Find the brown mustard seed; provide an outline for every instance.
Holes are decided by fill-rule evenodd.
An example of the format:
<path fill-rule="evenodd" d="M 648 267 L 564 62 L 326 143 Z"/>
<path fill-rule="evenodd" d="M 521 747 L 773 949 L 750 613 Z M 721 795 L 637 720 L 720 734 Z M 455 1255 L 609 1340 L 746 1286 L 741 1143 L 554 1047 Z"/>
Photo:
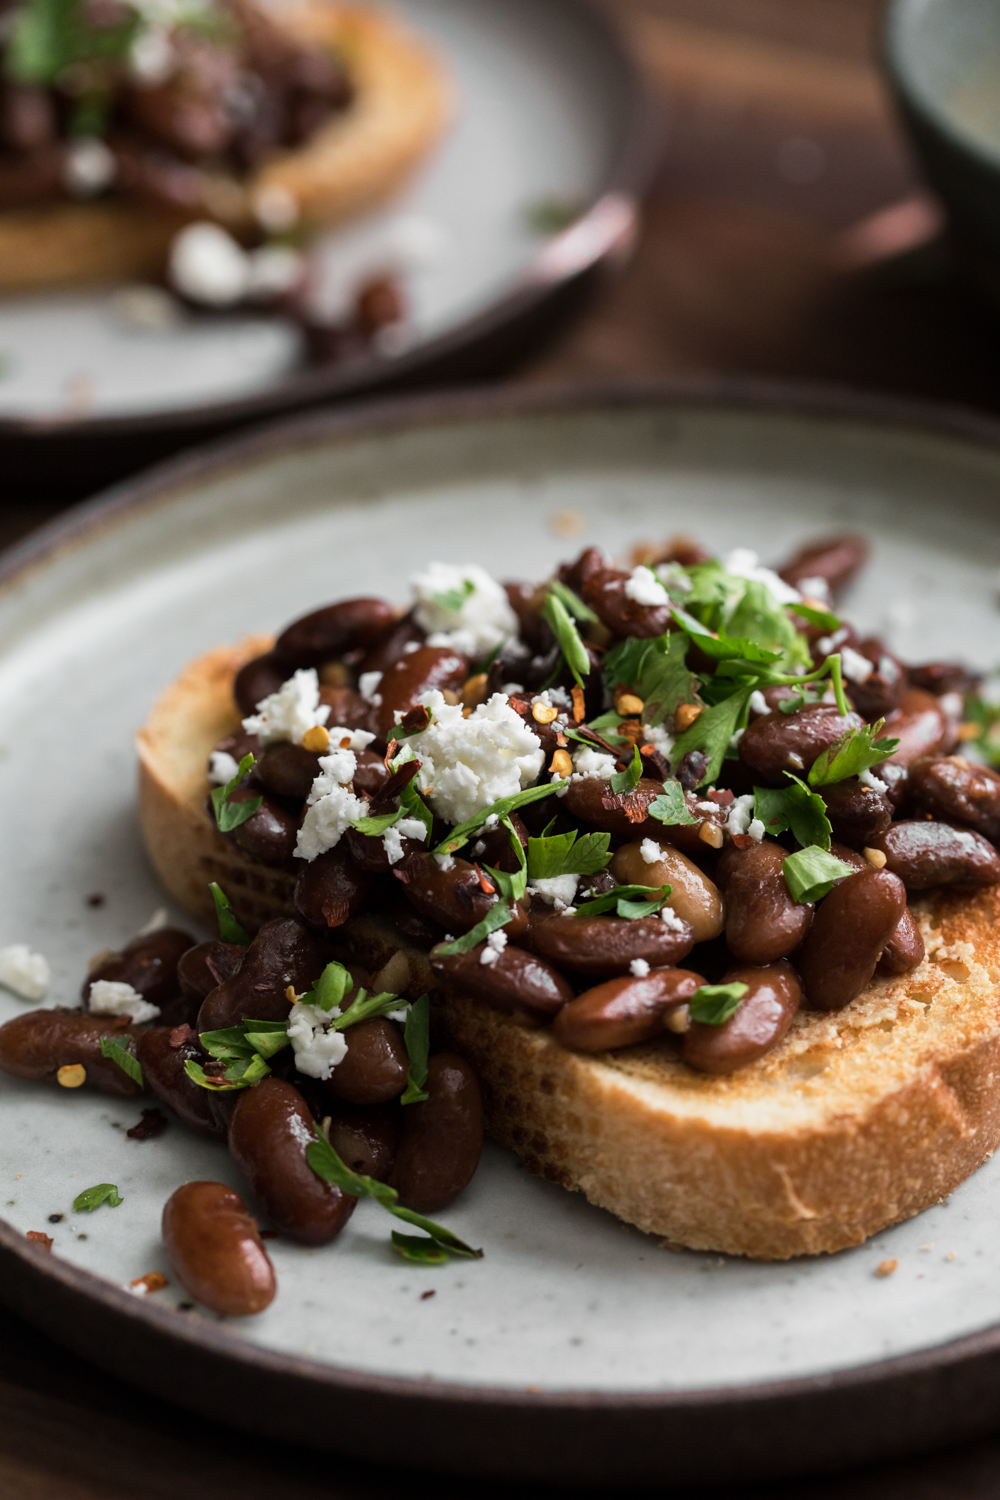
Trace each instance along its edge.
<path fill-rule="evenodd" d="M 63 1088 L 77 1088 L 84 1084 L 87 1076 L 86 1069 L 81 1063 L 63 1065 L 57 1072 L 57 1081 Z"/>
<path fill-rule="evenodd" d="M 302 742 L 304 749 L 316 753 L 324 753 L 330 749 L 330 738 L 327 729 L 321 725 L 315 725 L 305 732 Z"/>
<path fill-rule="evenodd" d="M 573 772 L 572 760 L 568 750 L 559 748 L 555 751 L 549 766 L 550 773 L 567 779 Z"/>
<path fill-rule="evenodd" d="M 876 869 L 880 869 L 884 868 L 887 862 L 887 857 L 885 853 L 870 847 L 865 847 L 863 853 L 866 860 Z"/>
<path fill-rule="evenodd" d="M 701 824 L 698 836 L 700 840 L 712 847 L 717 849 L 723 847 L 724 837 L 721 828 L 707 820 Z"/>
<path fill-rule="evenodd" d="M 618 699 L 617 708 L 619 713 L 628 717 L 634 717 L 643 713 L 644 703 L 642 699 L 631 693 L 622 693 Z"/>
<path fill-rule="evenodd" d="M 701 705 L 689 704 L 680 704 L 674 714 L 675 729 L 679 732 L 684 732 L 691 726 L 703 711 Z"/>
<path fill-rule="evenodd" d="M 532 705 L 532 716 L 535 721 L 541 724 L 550 724 L 557 716 L 558 710 L 553 706 L 545 704 L 539 700 Z"/>

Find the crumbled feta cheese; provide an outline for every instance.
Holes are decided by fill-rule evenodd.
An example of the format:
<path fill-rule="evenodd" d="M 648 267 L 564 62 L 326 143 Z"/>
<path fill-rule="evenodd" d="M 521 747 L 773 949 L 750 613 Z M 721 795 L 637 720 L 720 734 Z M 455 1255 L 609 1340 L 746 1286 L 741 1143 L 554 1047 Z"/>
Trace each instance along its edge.
<path fill-rule="evenodd" d="M 96 980 L 90 986 L 88 1003 L 91 1012 L 102 1015 L 128 1015 L 134 1023 L 144 1023 L 154 1019 L 160 1015 L 160 1008 L 148 1002 L 128 983 L 118 981 Z"/>
<path fill-rule="evenodd" d="M 415 620 L 428 634 L 428 645 L 447 646 L 468 656 L 482 655 L 495 649 L 506 636 L 517 636 L 518 622 L 503 587 L 482 568 L 474 564 L 460 566 L 433 561 L 424 572 L 413 575 L 411 583 L 416 601 Z"/>
<path fill-rule="evenodd" d="M 650 966 L 647 960 L 640 958 L 635 958 L 630 963 L 630 971 L 633 976 L 637 978 L 646 977 L 650 971 Z"/>
<path fill-rule="evenodd" d="M 0 985 L 27 1000 L 42 1000 L 47 995 L 50 981 L 50 967 L 44 956 L 31 950 L 26 944 L 13 944 L 0 949 Z"/>
<path fill-rule="evenodd" d="M 318 677 L 315 668 L 299 669 L 275 692 L 257 704 L 256 712 L 243 720 L 243 727 L 248 733 L 255 734 L 263 745 L 282 740 L 289 740 L 300 745 L 305 733 L 311 728 L 325 725 L 330 712 L 329 706 L 320 703 Z"/>
<path fill-rule="evenodd" d="M 422 643 L 417 640 L 412 640 L 404 643 L 402 655 L 409 655 L 414 653 L 420 649 Z"/>
<path fill-rule="evenodd" d="M 176 53 L 167 31 L 161 27 L 148 25 L 142 28 L 132 41 L 129 52 L 129 67 L 134 79 L 147 87 L 165 83 L 175 70 L 177 59 Z"/>
<path fill-rule="evenodd" d="M 297 837 L 296 854 L 310 862 L 324 851 L 337 845 L 346 830 L 354 821 L 367 814 L 368 804 L 347 787 L 356 769 L 356 757 L 351 749 L 337 749 L 319 759 L 320 773 L 315 779 L 309 795 L 306 813 Z"/>
<path fill-rule="evenodd" d="M 422 699 L 433 715 L 429 727 L 409 740 L 421 765 L 417 784 L 427 791 L 427 798 L 434 811 L 448 823 L 459 824 L 500 798 L 511 795 L 534 783 L 544 766 L 544 756 L 537 736 L 531 731 L 502 694 L 495 694 L 466 718 L 460 705 L 448 705 L 439 690 L 432 690 Z"/>
<path fill-rule="evenodd" d="M 762 716 L 769 714 L 771 711 L 762 691 L 758 689 L 751 694 L 749 705 L 751 711 L 755 714 Z"/>
<path fill-rule="evenodd" d="M 556 686 L 545 689 L 531 701 L 541 701 L 547 704 L 558 708 L 571 709 L 573 705 L 570 693 L 562 687 Z"/>
<path fill-rule="evenodd" d="M 868 659 L 848 646 L 843 646 L 840 652 L 842 673 L 851 681 L 860 684 L 868 680 L 876 670 Z"/>
<path fill-rule="evenodd" d="M 180 293 L 196 303 L 218 308 L 233 306 L 243 299 L 249 288 L 251 277 L 250 257 L 231 235 L 217 224 L 203 221 L 189 224 L 179 231 L 172 241 L 168 261 L 168 276 L 171 283 Z"/>
<path fill-rule="evenodd" d="M 742 835 L 747 833 L 753 816 L 754 800 L 753 794 L 745 794 L 736 798 L 730 805 L 725 825 L 728 832 L 733 835 Z"/>
<path fill-rule="evenodd" d="M 531 893 L 540 897 L 543 901 L 559 910 L 570 907 L 574 901 L 580 876 L 573 874 L 560 875 L 531 881 L 528 888 Z"/>
<path fill-rule="evenodd" d="M 644 743 L 650 744 L 669 761 L 673 750 L 674 738 L 663 725 L 654 726 L 648 725 L 643 725 Z"/>
<path fill-rule="evenodd" d="M 366 749 L 376 737 L 373 733 L 365 730 L 347 728 L 343 726 L 327 726 L 331 750 L 348 750 L 353 752 Z M 351 773 L 356 767 L 356 761 Z"/>
<path fill-rule="evenodd" d="M 497 963 L 507 943 L 507 934 L 501 929 L 488 934 L 483 951 L 480 957 L 480 965 L 491 966 Z"/>
<path fill-rule="evenodd" d="M 509 697 L 524 693 L 525 689 L 522 683 L 511 681 L 502 684 L 501 691 L 504 695 Z"/>
<path fill-rule="evenodd" d="M 806 599 L 813 599 L 824 603 L 829 601 L 830 591 L 828 580 L 822 577 L 817 576 L 799 580 L 799 594 Z"/>
<path fill-rule="evenodd" d="M 258 222 L 265 231 L 272 234 L 280 234 L 288 231 L 296 224 L 300 216 L 300 205 L 294 194 L 281 184 L 268 182 L 253 193 L 252 204 L 254 214 Z"/>
<path fill-rule="evenodd" d="M 873 789 L 884 795 L 888 792 L 888 787 L 886 783 L 874 774 L 871 769 L 866 769 L 860 772 L 858 778 L 861 784 Z"/>
<path fill-rule="evenodd" d="M 750 837 L 759 843 L 763 840 L 765 833 L 765 826 L 762 820 L 754 817 L 751 821 L 747 830 Z"/>
<path fill-rule="evenodd" d="M 634 568 L 624 588 L 625 596 L 640 604 L 647 606 L 663 606 L 669 603 L 669 596 L 661 581 L 650 568 L 641 565 Z"/>
<path fill-rule="evenodd" d="M 210 782 L 217 785 L 224 785 L 235 779 L 238 775 L 238 763 L 232 755 L 224 751 L 213 751 L 210 758 L 208 773 Z"/>
<path fill-rule="evenodd" d="M 479 857 L 486 851 L 486 844 L 482 839 L 478 839 L 473 847 L 473 853 L 475 857 Z"/>
<path fill-rule="evenodd" d="M 946 716 L 959 719 L 964 711 L 964 701 L 961 693 L 953 692 L 941 696 L 938 701 L 940 709 Z"/>
<path fill-rule="evenodd" d="M 608 779 L 615 774 L 616 762 L 613 756 L 589 746 L 583 746 L 573 754 L 574 779 Z"/>
<path fill-rule="evenodd" d="M 383 672 L 374 670 L 360 674 L 358 682 L 358 691 L 364 700 L 374 703 L 378 707 L 381 703 L 381 696 L 376 693 L 383 677 Z"/>
<path fill-rule="evenodd" d="M 102 139 L 91 136 L 82 136 L 74 139 L 67 145 L 62 168 L 63 183 L 67 191 L 74 197 L 87 198 L 98 195 L 111 185 L 117 174 L 117 163 L 114 155 Z"/>
<path fill-rule="evenodd" d="M 757 553 L 748 548 L 736 548 L 722 558 L 722 566 L 725 572 L 737 577 L 764 584 L 779 603 L 783 604 L 799 602 L 800 592 L 784 582 L 776 572 L 760 564 Z"/>
<path fill-rule="evenodd" d="M 300 253 L 289 246 L 272 244 L 263 246 L 249 254 L 247 295 L 254 300 L 263 301 L 282 296 L 291 291 L 303 277 L 304 261 Z"/>
<path fill-rule="evenodd" d="M 640 846 L 640 853 L 644 863 L 653 864 L 662 860 L 663 856 L 662 846 L 652 838 L 644 838 Z"/>
<path fill-rule="evenodd" d="M 307 1003 L 295 1002 L 288 1015 L 287 1030 L 294 1054 L 296 1067 L 308 1077 L 323 1080 L 329 1079 L 336 1065 L 342 1061 L 348 1049 L 344 1033 L 327 1029 L 340 1011 L 324 1011 L 321 1007 Z"/>
<path fill-rule="evenodd" d="M 383 835 L 383 845 L 390 865 L 398 863 L 403 857 L 402 838 L 409 838 L 424 841 L 426 837 L 426 826 L 421 819 L 404 817 L 387 829 Z"/>
<path fill-rule="evenodd" d="M 816 651 L 824 656 L 834 653 L 848 638 L 850 633 L 849 627 L 842 626 L 831 635 L 819 638 L 816 644 Z"/>
<path fill-rule="evenodd" d="M 439 868 L 443 872 L 447 872 L 454 868 L 455 862 L 454 856 L 450 853 L 445 853 L 436 855 L 434 857 Z M 482 851 L 482 846 L 477 846 L 478 853 Z"/>
<path fill-rule="evenodd" d="M 660 914 L 660 918 L 670 929 L 679 933 L 687 930 L 687 925 L 670 906 L 665 904 L 661 909 Z"/>

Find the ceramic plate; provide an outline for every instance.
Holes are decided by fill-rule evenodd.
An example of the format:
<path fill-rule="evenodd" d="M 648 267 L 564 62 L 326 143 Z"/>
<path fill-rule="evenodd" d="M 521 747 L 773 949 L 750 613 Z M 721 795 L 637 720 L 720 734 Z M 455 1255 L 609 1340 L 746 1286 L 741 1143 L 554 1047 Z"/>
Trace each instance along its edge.
<path fill-rule="evenodd" d="M 414 376 L 448 355 L 453 359 L 523 311 L 526 297 L 535 310 L 552 292 L 628 242 L 635 226 L 635 193 L 643 174 L 638 158 L 644 113 L 632 68 L 606 21 L 575 0 L 391 0 L 403 20 L 432 44 L 449 65 L 456 98 L 456 123 L 407 188 L 385 209 L 328 237 L 330 263 L 382 265 L 389 245 L 411 246 L 414 266 L 404 279 L 412 316 L 376 354 L 346 364 L 306 367 L 297 328 L 280 318 L 238 314 L 191 317 L 163 330 L 144 329 L 129 318 L 130 300 L 119 291 L 63 292 L 0 301 L 0 442 L 19 434 L 22 448 L 32 432 L 89 434 L 94 439 L 154 423 L 163 431 L 223 422 Z M 540 204 L 564 205 L 572 223 L 558 234 L 541 232 L 535 219 Z"/>
<path fill-rule="evenodd" d="M 261 1318 L 222 1324 L 201 1310 L 188 1311 L 159 1241 L 159 1212 L 174 1186 L 197 1177 L 239 1183 L 226 1151 L 172 1125 L 162 1138 L 141 1144 L 125 1138 L 138 1107 L 79 1092 L 48 1090 L 0 1077 L 1 1297 L 101 1363 L 189 1404 L 258 1427 L 360 1452 L 378 1426 L 383 1456 L 495 1473 L 658 1479 L 691 1477 L 693 1455 L 714 1476 L 826 1459 L 832 1454 L 830 1412 L 855 1402 L 848 1428 L 834 1431 L 841 1457 L 939 1438 L 982 1418 L 983 1406 L 938 1401 L 930 1418 L 919 1407 L 920 1382 L 951 1361 L 956 1391 L 970 1366 L 968 1338 L 1000 1322 L 995 1250 L 1000 1234 L 1000 1160 L 986 1165 L 947 1202 L 845 1254 L 775 1265 L 668 1250 L 576 1196 L 528 1175 L 513 1156 L 491 1146 L 470 1189 L 443 1217 L 486 1258 L 430 1271 L 394 1259 L 384 1212 L 363 1202 L 338 1242 L 318 1251 L 274 1241 L 280 1296 Z M 758 402 L 636 392 L 602 398 L 499 396 L 385 407 L 366 416 L 309 418 L 182 463 L 60 523 L 9 558 L 0 595 L 0 789 L 5 837 L 0 852 L 0 942 L 29 942 L 53 964 L 52 1003 L 74 1004 L 90 953 L 123 942 L 165 901 L 144 860 L 135 820 L 132 736 L 158 693 L 190 657 L 345 594 L 372 592 L 403 600 L 410 571 L 431 557 L 485 563 L 497 576 L 539 577 L 587 541 L 621 554 L 634 540 L 691 531 L 714 550 L 748 542 L 770 561 L 829 529 L 862 528 L 873 540 L 873 560 L 846 603 L 850 617 L 912 659 L 961 656 L 989 668 L 997 656 L 1000 454 L 994 446 L 896 422 Z M 872 1426 L 870 1383 L 907 1392 L 904 1423 Z M 100 1181 L 118 1184 L 121 1207 L 74 1215 L 73 1196 Z M 159 1269 L 173 1284 L 141 1302 L 127 1284 Z M 698 1446 L 690 1438 L 725 1407 L 725 1439 Z M 53 1235 L 51 1258 L 21 1238 L 34 1228 Z M 333 1389 L 352 1422 L 323 1422 Z M 0 1020 L 26 1006 L 1 992 Z M 884 1258 L 900 1261 L 891 1279 L 873 1275 Z M 780 1424 L 800 1412 L 792 1439 Z"/>

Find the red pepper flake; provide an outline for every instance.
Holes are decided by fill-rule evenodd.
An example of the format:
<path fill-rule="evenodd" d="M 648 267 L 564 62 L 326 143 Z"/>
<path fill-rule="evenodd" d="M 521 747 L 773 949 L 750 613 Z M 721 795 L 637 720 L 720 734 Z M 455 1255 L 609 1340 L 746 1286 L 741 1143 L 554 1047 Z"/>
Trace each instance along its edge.
<path fill-rule="evenodd" d="M 169 1285 L 168 1279 L 161 1272 L 153 1271 L 133 1280 L 130 1284 L 134 1292 L 138 1295 L 144 1295 L 164 1289 Z"/>
<path fill-rule="evenodd" d="M 436 1293 L 436 1289 L 429 1289 L 420 1294 L 420 1300 L 427 1300 L 433 1297 Z"/>
<path fill-rule="evenodd" d="M 734 800 L 734 794 L 732 790 L 728 789 L 710 789 L 708 792 L 708 798 L 719 807 L 728 807 Z"/>
<path fill-rule="evenodd" d="M 579 723 L 583 721 L 585 717 L 585 703 L 583 690 L 581 686 L 577 684 L 571 690 L 571 694 L 573 706 L 573 716 L 575 721 Z"/>
<path fill-rule="evenodd" d="M 732 839 L 733 845 L 739 849 L 744 849 L 750 847 L 755 841 L 749 834 L 733 834 Z"/>
<path fill-rule="evenodd" d="M 403 716 L 399 727 L 408 732 L 421 732 L 427 728 L 430 722 L 430 712 L 426 706 L 418 704 L 412 708 Z"/>
<path fill-rule="evenodd" d="M 474 866 L 481 890 L 488 895 L 494 894 L 495 888 L 493 883 L 481 868 L 479 864 L 474 862 Z"/>
<path fill-rule="evenodd" d="M 195 1036 L 195 1033 L 189 1024 L 185 1023 L 171 1029 L 168 1039 L 169 1045 L 173 1050 L 179 1048 Z"/>
<path fill-rule="evenodd" d="M 30 1241 L 39 1245 L 46 1250 L 51 1251 L 53 1244 L 53 1239 L 43 1232 L 37 1231 L 27 1231 L 26 1238 Z"/>
<path fill-rule="evenodd" d="M 155 1138 L 162 1134 L 167 1128 L 168 1122 L 166 1117 L 157 1107 L 142 1109 L 141 1120 L 126 1132 L 127 1138 L 142 1141 Z"/>

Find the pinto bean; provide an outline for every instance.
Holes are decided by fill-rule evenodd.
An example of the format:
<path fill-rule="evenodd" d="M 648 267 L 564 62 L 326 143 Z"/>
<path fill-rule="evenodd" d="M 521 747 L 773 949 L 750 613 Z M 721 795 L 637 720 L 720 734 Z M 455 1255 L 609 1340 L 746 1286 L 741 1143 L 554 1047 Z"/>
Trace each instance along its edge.
<path fill-rule="evenodd" d="M 450 870 L 442 870 L 436 859 L 425 853 L 414 854 L 399 877 L 407 898 L 420 914 L 443 925 L 447 931 L 459 934 L 469 931 L 484 919 L 495 903 L 494 894 L 485 891 L 473 864 L 456 857 Z M 528 924 L 523 908 L 518 906 L 513 920 L 505 928 L 510 939 L 516 939 Z M 492 888 L 490 878 L 484 874 L 484 878 Z"/>
<path fill-rule="evenodd" d="M 56 1008 L 34 1010 L 17 1016 L 0 1027 L 0 1070 L 12 1076 L 34 1081 L 56 1083 L 59 1068 L 81 1063 L 86 1071 L 85 1084 L 103 1093 L 125 1097 L 136 1097 L 144 1091 L 113 1060 L 102 1057 L 100 1047 L 101 1037 L 114 1036 L 126 1041 L 138 1033 L 126 1017 L 98 1016 L 85 1011 Z"/>
<path fill-rule="evenodd" d="M 486 1003 L 496 1009 L 509 1012 L 524 1010 L 552 1015 L 573 998 L 573 989 L 555 967 L 532 953 L 508 943 L 493 963 L 485 964 L 481 961 L 487 945 L 481 944 L 465 953 L 445 955 L 434 949 L 430 955 L 431 965 L 436 973 L 446 978 L 455 992 Z"/>
<path fill-rule="evenodd" d="M 898 707 L 888 716 L 881 736 L 898 738 L 900 742 L 897 748 L 884 764 L 909 767 L 914 761 L 925 756 L 946 753 L 951 747 L 953 736 L 953 726 L 936 697 L 919 689 L 908 689 L 902 696 Z M 876 768 L 875 775 L 880 775 L 880 769 Z"/>
<path fill-rule="evenodd" d="M 910 795 L 918 808 L 931 814 L 937 819 L 966 825 L 993 843 L 1000 841 L 1000 774 L 984 766 L 973 764 L 959 756 L 921 758 L 910 765 Z"/>
<path fill-rule="evenodd" d="M 389 875 L 398 870 L 407 870 L 413 858 L 425 850 L 425 843 L 405 836 L 401 838 L 402 859 L 391 865 L 382 836 L 361 834 L 357 829 L 349 828 L 344 840 L 355 867 L 369 875 Z"/>
<path fill-rule="evenodd" d="M 331 708 L 327 720 L 327 725 L 332 732 L 336 728 L 371 730 L 372 705 L 353 688 L 321 685 L 319 694 L 320 702 Z"/>
<path fill-rule="evenodd" d="M 327 1090 L 337 1098 L 358 1105 L 384 1104 L 398 1097 L 406 1088 L 409 1065 L 408 1053 L 399 1027 L 386 1017 L 377 1017 L 352 1025 L 344 1034 L 347 1045 L 347 1054 L 334 1069 L 326 1085 Z"/>
<path fill-rule="evenodd" d="M 384 600 L 372 597 L 360 597 L 340 601 L 316 610 L 294 622 L 283 631 L 275 644 L 274 653 L 279 662 L 287 664 L 290 670 L 303 667 L 317 667 L 324 662 L 339 658 L 349 651 L 373 647 L 395 623 L 396 613 Z"/>
<path fill-rule="evenodd" d="M 906 892 L 902 882 L 888 870 L 869 867 L 839 882 L 818 907 L 812 925 L 799 951 L 798 966 L 808 1006 L 819 1010 L 838 1011 L 859 995 L 871 981 L 879 957 L 895 932 L 906 907 Z"/>
<path fill-rule="evenodd" d="M 48 145 L 56 139 L 58 127 L 53 98 L 47 89 L 33 85 L 18 84 L 6 79 L 0 91 L 0 141 L 13 152 L 30 153 Z"/>
<path fill-rule="evenodd" d="M 892 936 L 882 952 L 877 965 L 877 972 L 887 975 L 896 975 L 910 972 L 919 966 L 925 955 L 925 945 L 919 928 L 907 908 L 903 914 Z"/>
<path fill-rule="evenodd" d="M 85 1006 L 89 1008 L 91 986 L 97 979 L 130 984 L 148 1003 L 160 1008 L 161 1012 L 179 998 L 180 986 L 178 971 L 181 958 L 195 943 L 189 933 L 168 927 L 136 937 L 121 950 L 107 955 L 89 974 L 82 987 L 81 997 Z M 185 1012 L 190 1008 L 182 1002 L 178 1009 Z"/>
<path fill-rule="evenodd" d="M 616 636 L 627 636 L 649 639 L 662 635 L 672 626 L 669 601 L 659 605 L 645 605 L 631 598 L 625 591 L 630 579 L 630 573 L 605 567 L 589 574 L 583 582 L 581 592 L 583 599 L 598 616 L 603 624 Z"/>
<path fill-rule="evenodd" d="M 871 847 L 884 853 L 887 859 L 886 869 L 898 876 L 909 890 L 922 890 L 944 885 L 987 886 L 1000 882 L 1000 856 L 990 843 L 977 832 L 942 822 L 917 820 L 904 820 L 894 823 L 872 841 Z"/>
<path fill-rule="evenodd" d="M 898 764 L 883 762 L 875 767 L 872 774 L 887 787 L 886 797 L 893 811 L 893 815 L 897 817 L 905 810 L 910 799 L 910 784 L 908 767 Z"/>
<path fill-rule="evenodd" d="M 277 1278 L 254 1221 L 238 1194 L 220 1182 L 196 1181 L 181 1186 L 168 1199 L 162 1215 L 162 1236 L 173 1270 L 188 1293 L 220 1316 L 249 1316 L 260 1312 L 272 1302 L 277 1290 Z"/>
<path fill-rule="evenodd" d="M 507 873 L 514 873 L 521 867 L 507 831 L 502 825 L 498 825 L 495 829 L 483 832 L 473 842 L 471 849 L 474 858 L 481 866 L 485 865 Z M 509 817 L 523 850 L 527 847 L 528 832 L 516 811 Z"/>
<path fill-rule="evenodd" d="M 508 600 L 518 619 L 518 635 L 521 641 L 536 656 L 548 654 L 556 643 L 549 624 L 539 612 L 540 604 L 544 601 L 545 591 L 539 589 L 536 585 L 517 582 L 505 582 L 504 587 Z"/>
<path fill-rule="evenodd" d="M 292 799 L 301 803 L 305 801 L 311 789 L 313 781 L 319 773 L 320 755 L 290 741 L 279 741 L 265 748 L 256 765 L 257 776 L 265 791 L 272 796 Z"/>
<path fill-rule="evenodd" d="M 777 1045 L 789 1028 L 801 1002 L 802 991 L 794 970 L 786 960 L 760 967 L 735 967 L 725 974 L 723 983 L 739 982 L 749 986 L 735 1014 L 718 1027 L 694 1020 L 684 1035 L 682 1053 L 685 1063 L 698 1071 L 718 1075 L 731 1073 L 756 1061 Z"/>
<path fill-rule="evenodd" d="M 177 968 L 178 981 L 183 994 L 192 999 L 202 1000 L 218 985 L 238 971 L 246 952 L 246 945 L 209 940 L 190 948 L 182 955 Z"/>
<path fill-rule="evenodd" d="M 329 1140 L 332 1147 L 350 1169 L 384 1182 L 390 1174 L 402 1132 L 402 1111 L 397 1105 L 360 1107 L 338 1102 L 330 1115 Z"/>
<path fill-rule="evenodd" d="M 293 673 L 281 663 L 271 651 L 252 659 L 241 668 L 234 679 L 233 692 L 241 716 L 245 717 L 253 714 L 258 704 L 265 698 L 278 691 L 286 679 Z"/>
<path fill-rule="evenodd" d="M 315 1175 L 305 1155 L 314 1134 L 313 1120 L 301 1092 L 291 1084 L 272 1075 L 253 1087 L 241 1092 L 229 1128 L 229 1149 L 238 1167 L 265 1208 L 268 1219 L 277 1231 L 310 1246 L 327 1243 L 341 1232 L 358 1201 Z"/>
<path fill-rule="evenodd" d="M 313 927 L 324 928 L 338 927 L 362 908 L 371 893 L 373 883 L 372 877 L 354 862 L 347 847 L 341 844 L 326 851 L 306 865 L 296 885 L 294 896 L 296 908 L 303 920 Z"/>
<path fill-rule="evenodd" d="M 142 1068 L 146 1086 L 186 1124 L 201 1134 L 213 1139 L 225 1141 L 227 1133 L 214 1114 L 209 1093 L 188 1077 L 184 1067 L 189 1060 L 205 1065 L 206 1055 L 198 1044 L 197 1035 L 187 1026 L 176 1027 L 154 1026 L 143 1031 L 136 1041 L 136 1056 Z"/>
<path fill-rule="evenodd" d="M 779 574 L 790 585 L 797 588 L 807 579 L 822 578 L 827 584 L 834 595 L 849 582 L 867 560 L 869 548 L 866 538 L 862 534 L 845 533 L 806 544 L 778 569 Z"/>
<path fill-rule="evenodd" d="M 671 967 L 694 946 L 694 937 L 690 925 L 671 914 L 673 921 L 665 923 L 659 916 L 631 919 L 608 916 L 585 917 L 570 915 L 551 916 L 533 922 L 523 941 L 562 969 L 587 976 L 610 977 L 627 972 L 635 959 L 643 959 L 655 968 Z"/>
<path fill-rule="evenodd" d="M 245 1019 L 286 1020 L 289 1008 L 286 990 L 291 985 L 298 994 L 309 990 L 325 966 L 325 957 L 316 939 L 301 921 L 293 918 L 275 918 L 263 924 L 247 951 L 239 971 L 220 984 L 205 999 L 199 1012 L 197 1026 L 198 1031 L 220 1029 L 235 1025 Z"/>
<path fill-rule="evenodd" d="M 584 549 L 573 563 L 559 565 L 557 572 L 559 580 L 578 594 L 582 593 L 583 586 L 588 578 L 606 568 L 607 560 L 602 552 L 597 547 L 589 547 Z"/>
<path fill-rule="evenodd" d="M 422 695 L 433 689 L 458 691 L 468 676 L 468 660 L 449 648 L 421 645 L 414 651 L 401 657 L 386 669 L 377 690 L 382 702 L 376 708 L 372 726 L 383 741 L 389 740 L 395 724 L 396 711 L 404 714 L 416 705 Z"/>
<path fill-rule="evenodd" d="M 805 706 L 789 716 L 778 712 L 758 718 L 747 727 L 739 743 L 739 758 L 761 784 L 772 786 L 786 785 L 785 770 L 801 776 L 823 752 L 850 730 L 862 727 L 863 721 L 858 714 L 841 715 L 836 706 L 819 703 Z"/>
<path fill-rule="evenodd" d="M 717 874 L 726 898 L 726 943 L 733 957 L 743 964 L 766 965 L 788 956 L 799 944 L 809 929 L 813 913 L 813 903 L 795 903 L 784 880 L 783 863 L 787 852 L 776 842 L 765 840 L 741 849 L 731 845 L 724 851 L 717 867 Z"/>
<path fill-rule="evenodd" d="M 942 696 L 953 692 L 966 693 L 974 687 L 978 680 L 963 664 L 948 662 L 933 662 L 908 668 L 909 686 L 921 689 L 936 696 Z"/>
<path fill-rule="evenodd" d="M 294 855 L 298 832 L 298 821 L 280 804 L 265 796 L 257 810 L 243 823 L 225 836 L 253 860 L 270 867 L 281 867 L 289 865 Z M 235 789 L 229 799 L 230 803 L 241 803 L 251 800 L 257 795 L 251 787 L 242 786 Z"/>
<path fill-rule="evenodd" d="M 474 1174 L 481 1155 L 483 1135 L 483 1108 L 480 1088 L 470 1065 L 453 1053 L 440 1053 L 430 1058 L 426 1084 L 427 1100 L 403 1108 L 403 1134 L 388 1182 L 398 1191 L 401 1203 L 419 1213 L 432 1213 L 446 1206 L 465 1189 Z"/>
<path fill-rule="evenodd" d="M 624 796 L 613 795 L 609 780 L 587 777 L 577 781 L 571 781 L 562 800 L 564 810 L 578 820 L 629 842 L 649 836 L 678 848 L 688 854 L 703 852 L 707 844 L 699 837 L 701 825 L 665 825 L 647 815 L 648 804 L 663 793 L 663 784 L 651 778 L 642 778 L 633 792 Z M 725 818 L 725 809 L 716 808 L 711 814 L 699 807 L 697 797 L 691 791 L 684 793 L 690 815 L 720 827 Z"/>
<path fill-rule="evenodd" d="M 426 632 L 416 624 L 411 611 L 389 629 L 363 656 L 357 667 L 359 675 L 372 671 L 384 672 L 402 657 L 406 647 L 414 643 L 423 644 Z"/>
<path fill-rule="evenodd" d="M 625 976 L 609 980 L 579 995 L 558 1012 L 553 1023 L 553 1036 L 564 1046 L 573 1050 L 592 1052 L 611 1050 L 650 1040 L 663 1033 L 665 1012 L 689 1000 L 706 981 L 701 975 L 684 969 L 664 968 L 652 970 L 644 977 Z"/>
<path fill-rule="evenodd" d="M 886 795 L 852 777 L 852 779 L 818 788 L 826 807 L 834 838 L 850 847 L 859 849 L 870 843 L 871 839 L 888 827 L 892 819 L 892 808 Z"/>
<path fill-rule="evenodd" d="M 648 863 L 642 851 L 646 841 L 624 844 L 613 857 L 610 868 L 611 873 L 619 884 L 636 884 L 658 887 L 668 883 L 671 887 L 671 894 L 666 904 L 691 926 L 696 943 L 713 940 L 722 933 L 724 925 L 723 903 L 717 887 L 687 856 L 674 848 L 661 844 L 659 857 Z"/>
<path fill-rule="evenodd" d="M 389 778 L 389 772 L 382 756 L 376 752 L 368 750 L 355 751 L 357 766 L 352 781 L 355 792 L 362 796 L 373 798 L 380 792 Z"/>

